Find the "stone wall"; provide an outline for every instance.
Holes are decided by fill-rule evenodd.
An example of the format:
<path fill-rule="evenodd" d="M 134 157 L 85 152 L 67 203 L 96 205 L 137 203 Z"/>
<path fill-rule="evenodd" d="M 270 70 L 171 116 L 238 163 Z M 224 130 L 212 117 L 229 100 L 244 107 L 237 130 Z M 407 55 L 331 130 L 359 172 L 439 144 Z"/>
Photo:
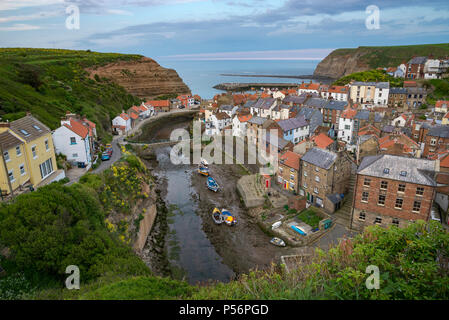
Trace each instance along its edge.
<path fill-rule="evenodd" d="M 144 247 L 148 236 L 151 231 L 153 225 L 157 214 L 157 209 L 156 204 L 152 204 L 144 215 L 144 217 L 140 222 L 140 227 L 137 236 L 137 238 L 133 246 L 135 250 L 141 251 Z"/>

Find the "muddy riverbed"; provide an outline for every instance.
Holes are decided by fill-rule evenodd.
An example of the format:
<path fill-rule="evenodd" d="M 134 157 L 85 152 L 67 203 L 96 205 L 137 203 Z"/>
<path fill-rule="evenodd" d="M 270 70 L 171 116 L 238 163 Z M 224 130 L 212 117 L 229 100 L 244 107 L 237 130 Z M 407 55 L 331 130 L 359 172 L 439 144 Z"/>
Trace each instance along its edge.
<path fill-rule="evenodd" d="M 270 266 L 271 262 L 279 262 L 280 256 L 292 253 L 291 249 L 275 247 L 269 243 L 270 237 L 260 229 L 253 218 L 249 216 L 241 201 L 236 188 L 237 181 L 245 172 L 240 165 L 210 165 L 210 172 L 221 187 L 220 191 L 215 193 L 207 188 L 206 183 L 207 178 L 197 173 L 197 165 L 173 165 L 170 160 L 170 147 L 160 147 L 154 150 L 156 159 L 147 162 L 152 168 L 153 175 L 157 177 L 158 184 L 157 188 L 161 190 L 160 194 L 168 211 L 166 221 L 168 226 L 165 237 L 165 251 L 171 266 L 172 275 L 178 278 L 185 278 L 191 283 L 203 282 L 208 280 L 227 281 L 242 273 L 246 273 L 251 269 L 263 269 Z M 211 218 L 212 210 L 216 207 L 220 209 L 225 208 L 237 217 L 238 222 L 236 226 L 216 225 Z M 173 128 L 188 127 L 189 122 L 173 122 L 172 125 L 165 123 L 163 130 L 165 134 L 157 134 L 159 139 L 167 138 Z M 154 137 L 156 133 L 144 133 L 149 137 Z M 154 125 L 150 130 L 158 130 Z M 152 245 L 149 240 L 148 246 Z"/>

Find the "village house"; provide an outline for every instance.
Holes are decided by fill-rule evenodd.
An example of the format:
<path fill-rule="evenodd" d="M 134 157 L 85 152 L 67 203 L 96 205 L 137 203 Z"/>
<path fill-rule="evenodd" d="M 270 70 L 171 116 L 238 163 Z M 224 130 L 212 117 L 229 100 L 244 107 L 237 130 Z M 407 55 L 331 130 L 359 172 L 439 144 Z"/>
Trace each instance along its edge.
<path fill-rule="evenodd" d="M 305 120 L 308 122 L 309 126 L 309 135 L 311 135 L 315 134 L 316 129 L 323 124 L 323 116 L 319 110 L 313 108 L 303 107 L 302 107 L 295 116 L 295 117 L 299 117 L 304 116 Z"/>
<path fill-rule="evenodd" d="M 403 108 L 407 106 L 407 97 L 408 93 L 406 88 L 396 87 L 392 87 L 389 92 L 388 105 L 391 108 Z"/>
<path fill-rule="evenodd" d="M 412 108 L 417 108 L 424 104 L 425 104 L 427 96 L 427 92 L 425 88 L 415 87 L 409 87 L 411 88 L 407 88 L 407 104 L 409 109 Z"/>
<path fill-rule="evenodd" d="M 251 144 L 257 145 L 259 137 L 259 133 L 258 132 L 263 129 L 263 125 L 267 120 L 268 119 L 256 116 L 252 116 L 247 122 L 247 135 L 248 143 L 253 143 Z"/>
<path fill-rule="evenodd" d="M 279 103 L 271 110 L 271 114 L 270 118 L 273 120 L 284 120 L 289 119 L 290 111 L 290 106 L 289 106 L 285 104 L 279 104 Z"/>
<path fill-rule="evenodd" d="M 227 105 L 223 105 L 218 108 L 218 112 L 223 112 L 227 114 L 228 114 L 229 117 L 232 118 L 236 112 L 236 111 L 238 108 L 238 106 Z"/>
<path fill-rule="evenodd" d="M 396 70 L 394 71 L 393 76 L 393 77 L 398 78 L 404 78 L 406 73 L 406 65 L 407 64 L 403 63 L 402 64 L 398 66 Z"/>
<path fill-rule="evenodd" d="M 264 118 L 270 118 L 271 114 L 271 110 L 276 106 L 277 102 L 277 100 L 273 98 L 266 98 L 264 99 L 260 98 L 250 107 L 250 111 L 252 115 L 258 116 Z"/>
<path fill-rule="evenodd" d="M 190 95 L 180 95 L 175 99 L 178 99 L 185 108 L 191 108 L 193 107 L 195 103 L 195 99 Z"/>
<path fill-rule="evenodd" d="M 426 121 L 414 121 L 411 128 L 411 138 L 416 142 L 422 144 L 420 143 L 425 143 L 425 141 L 428 131 L 432 126 L 432 124 Z"/>
<path fill-rule="evenodd" d="M 14 184 L 16 178 L 22 177 L 29 173 L 29 184 L 35 188 L 64 178 L 65 174 L 63 170 L 57 170 L 56 157 L 50 129 L 28 113 L 25 117 L 19 119 L 8 123 L 1 124 L 0 129 L 0 133 L 8 132 L 7 138 L 11 140 L 9 150 L 4 150 L 2 155 L 8 167 L 9 160 L 12 166 L 8 171 L 9 180 Z M 22 144 L 18 145 L 17 141 L 11 137 L 11 135 L 20 140 Z M 12 147 L 14 147 L 13 152 L 9 153 Z M 22 179 L 16 181 L 24 183 Z"/>
<path fill-rule="evenodd" d="M 338 133 L 337 137 L 342 140 L 349 144 L 353 144 L 354 142 L 354 118 L 358 112 L 356 111 L 358 110 L 354 109 L 350 108 L 345 109 L 339 118 Z"/>
<path fill-rule="evenodd" d="M 436 101 L 435 106 L 435 112 L 446 114 L 448 111 L 449 101 L 439 100 L 440 101 Z"/>
<path fill-rule="evenodd" d="M 357 137 L 356 148 L 355 152 L 356 156 L 356 163 L 359 165 L 362 159 L 365 157 L 373 155 L 377 155 L 379 150 L 379 136 L 375 134 L 359 134 Z"/>
<path fill-rule="evenodd" d="M 278 159 L 282 153 L 293 150 L 293 143 L 282 138 L 277 135 L 272 136 L 269 129 L 267 129 L 266 134 L 262 135 L 261 145 L 265 147 L 266 154 L 268 157 L 267 161 L 271 164 L 278 163 Z"/>
<path fill-rule="evenodd" d="M 211 115 L 210 120 L 207 124 L 206 122 L 206 127 L 205 134 L 208 135 L 219 135 L 223 132 L 224 134 L 223 129 L 231 125 L 231 118 L 227 113 L 223 112 L 219 112 Z"/>
<path fill-rule="evenodd" d="M 334 199 L 337 194 L 341 200 L 340 195 L 347 192 L 351 171 L 352 162 L 345 151 L 333 152 L 318 148 L 312 148 L 305 153 L 301 158 L 301 164 L 300 168 L 301 176 L 301 187 L 299 194 L 306 197 L 309 202 L 319 207 L 323 207 L 327 212 L 333 212 L 339 208 L 339 203 L 335 204 L 326 200 L 327 197 Z"/>
<path fill-rule="evenodd" d="M 321 96 L 326 99 L 332 99 L 338 101 L 348 101 L 348 99 L 349 87 L 345 86 L 331 86 L 325 91 L 321 91 Z"/>
<path fill-rule="evenodd" d="M 320 94 L 319 88 L 320 90 L 320 84 L 318 83 L 312 83 L 312 81 L 309 82 L 311 83 L 304 83 L 304 82 L 299 86 L 298 91 L 298 95 L 311 93 Z"/>
<path fill-rule="evenodd" d="M 384 154 L 413 157 L 419 158 L 421 155 L 421 150 L 419 144 L 403 133 L 397 134 L 391 134 L 383 137 L 378 140 L 379 144 L 379 153 Z"/>
<path fill-rule="evenodd" d="M 240 115 L 235 115 L 233 119 L 232 120 L 232 130 L 233 136 L 246 137 L 247 133 L 247 122 L 252 118 L 252 114 L 242 114 Z"/>
<path fill-rule="evenodd" d="M 424 77 L 424 67 L 427 60 L 427 57 L 415 57 L 411 59 L 410 59 L 406 65 L 406 71 L 405 78 L 408 79 L 423 79 Z"/>
<path fill-rule="evenodd" d="M 289 95 L 285 97 L 282 102 L 285 104 L 289 105 L 291 107 L 299 107 L 303 106 L 303 105 L 308 98 L 308 96 L 306 95 L 297 96 L 295 95 Z"/>
<path fill-rule="evenodd" d="M 354 82 L 350 82 L 350 99 L 353 103 L 368 104 L 373 104 L 374 102 L 375 93 L 376 89 L 376 82 L 363 82 L 358 81 Z"/>
<path fill-rule="evenodd" d="M 281 185 L 283 189 L 293 192 L 297 194 L 299 190 L 300 172 L 299 170 L 300 166 L 300 160 L 301 156 L 291 151 L 287 151 L 281 155 L 279 159 L 278 169 L 276 174 L 277 178 L 277 183 Z"/>
<path fill-rule="evenodd" d="M 308 150 L 313 148 L 315 147 L 323 149 L 326 149 L 330 151 L 336 151 L 337 147 L 337 142 L 329 137 L 327 134 L 323 133 L 319 133 L 308 138 L 295 145 L 293 151 L 301 155 L 304 155 Z"/>
<path fill-rule="evenodd" d="M 374 105 L 381 106 L 387 106 L 389 97 L 390 86 L 389 82 L 378 82 L 375 87 L 374 104 Z"/>
<path fill-rule="evenodd" d="M 443 150 L 449 150 L 449 126 L 441 125 L 437 125 L 439 126 L 434 126 L 429 129 L 426 136 L 425 141 L 424 150 L 422 156 L 426 158 L 430 155 L 436 152 Z"/>
<path fill-rule="evenodd" d="M 446 72 L 447 74 L 447 70 L 449 66 L 449 60 L 445 59 L 432 59 L 428 58 L 424 65 L 424 78 L 427 79 L 441 79 Z"/>
<path fill-rule="evenodd" d="M 145 105 L 153 107 L 155 113 L 156 112 L 169 112 L 170 110 L 170 104 L 171 104 L 169 100 L 150 100 L 145 102 Z"/>
<path fill-rule="evenodd" d="M 52 135 L 56 153 L 65 155 L 67 157 L 67 161 L 73 165 L 90 168 L 93 158 L 92 138 L 91 140 L 92 133 L 87 126 L 86 126 L 79 120 L 73 117 L 62 119 L 60 127 L 53 131 Z"/>
<path fill-rule="evenodd" d="M 441 121 L 441 124 L 444 125 L 449 125 L 449 112 L 447 112 L 443 117 Z"/>
<path fill-rule="evenodd" d="M 299 116 L 299 117 L 283 120 L 277 122 L 282 131 L 282 136 L 285 140 L 290 141 L 295 144 L 303 140 L 309 136 L 309 125 L 306 120 L 304 116 Z"/>
<path fill-rule="evenodd" d="M 419 219 L 428 221 L 435 193 L 436 183 L 434 179 L 435 172 L 439 170 L 436 162 L 429 160 L 403 157 L 391 155 L 366 156 L 362 161 L 357 173 L 351 224 L 351 228 L 362 230 L 365 226 L 376 224 L 385 227 L 392 225 L 400 227 L 405 227 L 411 222 Z"/>
<path fill-rule="evenodd" d="M 127 114 L 123 112 L 112 120 L 112 129 L 116 134 L 123 135 L 127 134 L 131 129 L 131 119 L 128 114 Z"/>

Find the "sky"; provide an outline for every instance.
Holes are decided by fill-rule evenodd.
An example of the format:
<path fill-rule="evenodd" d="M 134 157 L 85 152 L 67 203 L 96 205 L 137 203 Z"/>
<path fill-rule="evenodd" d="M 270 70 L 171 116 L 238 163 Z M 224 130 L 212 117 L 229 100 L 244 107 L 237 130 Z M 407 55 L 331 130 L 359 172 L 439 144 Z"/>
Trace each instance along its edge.
<path fill-rule="evenodd" d="M 160 60 L 320 60 L 335 48 L 351 48 L 360 46 L 399 45 L 449 42 L 449 0 L 387 0 L 383 1 L 343 0 L 156 0 L 0 0 L 0 47 L 35 47 L 92 50 L 104 52 L 136 53 Z"/>

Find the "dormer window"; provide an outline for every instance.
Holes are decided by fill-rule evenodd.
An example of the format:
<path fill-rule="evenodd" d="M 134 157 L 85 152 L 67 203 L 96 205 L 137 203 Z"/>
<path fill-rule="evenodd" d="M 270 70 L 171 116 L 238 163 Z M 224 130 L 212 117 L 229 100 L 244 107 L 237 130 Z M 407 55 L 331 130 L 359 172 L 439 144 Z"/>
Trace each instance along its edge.
<path fill-rule="evenodd" d="M 42 130 L 39 126 L 35 125 L 33 125 L 33 129 L 34 128 L 39 131 L 43 131 Z"/>
<path fill-rule="evenodd" d="M 407 172 L 405 171 L 401 171 L 400 174 L 400 176 L 406 177 L 407 176 Z"/>
<path fill-rule="evenodd" d="M 385 174 L 389 174 L 389 168 L 384 168 L 383 173 Z"/>

